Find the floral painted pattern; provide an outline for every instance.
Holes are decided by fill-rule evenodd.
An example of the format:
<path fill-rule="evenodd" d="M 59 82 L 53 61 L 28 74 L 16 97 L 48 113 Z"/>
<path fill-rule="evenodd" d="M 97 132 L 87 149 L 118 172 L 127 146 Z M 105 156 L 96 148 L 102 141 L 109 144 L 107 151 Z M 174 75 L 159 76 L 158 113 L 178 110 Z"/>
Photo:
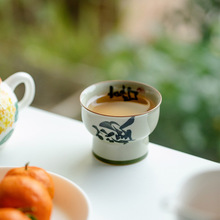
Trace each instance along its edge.
<path fill-rule="evenodd" d="M 16 107 L 13 103 L 11 99 L 7 93 L 3 90 L 0 87 L 0 135 L 3 131 L 4 133 L 10 126 L 11 128 L 15 120 L 15 116 L 17 115 Z"/>

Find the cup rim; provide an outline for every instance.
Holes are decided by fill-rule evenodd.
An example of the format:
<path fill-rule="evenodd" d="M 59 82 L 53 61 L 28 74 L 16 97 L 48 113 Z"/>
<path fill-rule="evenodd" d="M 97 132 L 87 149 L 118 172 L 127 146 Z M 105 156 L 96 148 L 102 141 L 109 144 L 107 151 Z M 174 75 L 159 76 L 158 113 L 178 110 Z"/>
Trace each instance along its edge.
<path fill-rule="evenodd" d="M 210 182 L 211 177 L 215 176 L 216 177 L 220 175 L 220 169 L 216 167 L 213 168 L 209 168 L 205 170 L 201 171 L 199 171 L 189 176 L 181 185 L 180 189 L 177 191 L 172 195 L 165 197 L 163 201 L 162 200 L 162 204 L 168 211 L 176 213 L 178 215 L 192 219 L 199 220 L 203 219 L 204 220 L 211 220 L 219 219 L 219 214 L 216 215 L 216 214 L 210 211 L 201 209 L 196 207 L 190 206 L 181 199 L 179 198 L 187 192 L 187 187 L 191 188 L 192 186 L 196 187 L 196 185 L 205 179 Z"/>
<path fill-rule="evenodd" d="M 140 82 L 131 80 L 107 80 L 105 81 L 101 81 L 90 85 L 83 90 L 80 95 L 80 103 L 83 108 L 92 113 L 98 115 L 108 117 L 110 117 L 115 118 L 113 117 L 120 118 L 141 116 L 149 114 L 149 113 L 154 111 L 158 108 L 159 108 L 162 102 L 162 96 L 160 92 L 155 88 L 152 86 L 145 83 Z M 124 82 L 137 84 L 141 85 L 146 86 L 155 91 L 157 94 L 159 98 L 159 102 L 158 103 L 155 107 L 150 110 L 147 111 L 143 113 L 138 114 L 134 114 L 122 116 L 102 114 L 103 113 L 98 113 L 86 107 L 82 102 L 82 97 L 83 93 L 91 87 L 94 86 L 101 84 L 107 83 L 111 83 L 109 82 Z"/>

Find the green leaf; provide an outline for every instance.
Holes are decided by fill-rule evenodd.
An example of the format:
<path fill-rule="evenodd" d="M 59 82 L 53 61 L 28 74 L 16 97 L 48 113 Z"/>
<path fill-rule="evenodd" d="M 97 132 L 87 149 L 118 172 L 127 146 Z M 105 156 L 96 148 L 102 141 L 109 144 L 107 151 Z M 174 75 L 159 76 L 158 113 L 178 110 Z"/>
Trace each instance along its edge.
<path fill-rule="evenodd" d="M 25 214 L 32 220 L 38 220 L 36 217 L 31 214 Z"/>

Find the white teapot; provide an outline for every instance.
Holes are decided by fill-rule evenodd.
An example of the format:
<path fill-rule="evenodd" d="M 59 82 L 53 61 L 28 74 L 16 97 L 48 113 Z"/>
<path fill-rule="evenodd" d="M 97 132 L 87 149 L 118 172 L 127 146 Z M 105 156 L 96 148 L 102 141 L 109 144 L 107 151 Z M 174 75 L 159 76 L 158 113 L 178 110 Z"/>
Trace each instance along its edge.
<path fill-rule="evenodd" d="M 14 131 L 15 125 L 18 119 L 19 110 L 20 111 L 31 104 L 34 98 L 35 92 L 35 84 L 33 79 L 28 73 L 22 72 L 18 72 L 8 77 L 6 80 L 2 81 L 0 77 L 0 146 L 6 142 L 10 137 Z M 14 92 L 15 88 L 23 82 L 25 86 L 25 90 L 23 98 L 19 101 L 18 100 Z"/>

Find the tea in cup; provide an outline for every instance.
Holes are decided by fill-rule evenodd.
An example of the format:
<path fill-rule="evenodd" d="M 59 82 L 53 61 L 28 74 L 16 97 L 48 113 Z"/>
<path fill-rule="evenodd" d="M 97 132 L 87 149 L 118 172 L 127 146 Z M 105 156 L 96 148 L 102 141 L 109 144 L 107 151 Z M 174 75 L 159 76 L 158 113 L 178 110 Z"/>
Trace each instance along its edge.
<path fill-rule="evenodd" d="M 154 130 L 158 122 L 160 109 L 160 105 L 162 100 L 161 94 L 154 88 L 145 84 L 133 81 L 125 81 L 113 80 L 94 84 L 88 87 L 82 92 L 80 96 L 82 119 L 87 129 L 93 136 L 93 154 L 102 161 L 112 164 L 130 164 L 144 159 L 148 153 L 149 134 Z"/>
<path fill-rule="evenodd" d="M 27 73 L 23 72 L 18 72 L 8 77 L 6 80 L 2 81 L 0 77 L 0 134 L 0 146 L 4 144 L 11 136 L 14 130 L 15 126 L 16 123 L 18 119 L 19 111 L 20 111 L 31 104 L 34 98 L 35 92 L 35 86 L 33 78 Z M 23 98 L 19 101 L 18 101 L 14 91 L 17 86 L 23 83 L 25 87 L 25 90 Z"/>

